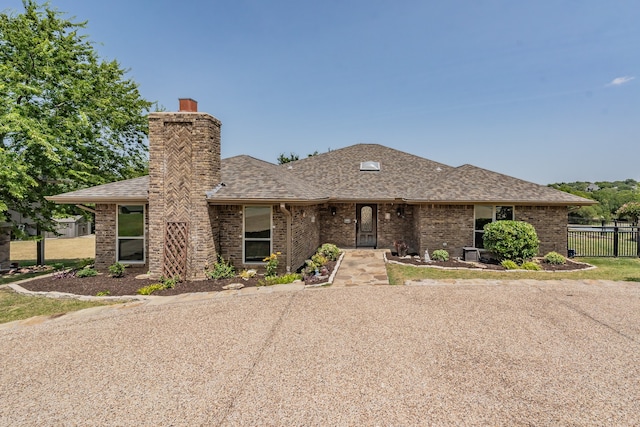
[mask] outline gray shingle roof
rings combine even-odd
[[[281,165],[274,164],[243,155],[222,160],[221,175],[223,184],[210,191],[206,196],[209,201],[216,204],[284,202],[294,203],[320,203],[326,201],[397,201],[447,203],[491,203],[579,205],[589,205],[597,202],[547,187],[469,165],[464,165],[456,168],[377,144],[358,144]],[[148,200],[149,177],[140,177],[53,196],[48,199],[60,203],[88,203],[144,201]],[[360,163],[367,161],[380,162],[380,171],[360,171]]]
[[[90,203],[123,202],[143,202],[148,200],[149,176],[135,178],[101,185],[48,197],[46,199],[59,203]]]
[[[325,193],[310,185],[305,182],[295,179],[290,179],[278,165],[253,158],[245,155],[241,155],[223,160],[221,168],[221,175],[224,186],[220,186],[209,194],[207,199],[214,203],[245,201],[251,201],[262,202],[266,201],[301,202],[324,202],[327,198]]]

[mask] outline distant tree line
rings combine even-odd
[[[579,209],[570,212],[569,217],[577,222],[582,222],[586,223],[604,221],[611,221],[619,218],[616,212],[626,203],[631,202],[640,202],[640,184],[633,179],[627,179],[623,181],[614,181],[586,182],[580,181],[568,183],[561,183],[549,184],[549,187],[554,188],[572,194],[598,201],[598,205],[580,207]]]

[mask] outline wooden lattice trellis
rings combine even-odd
[[[186,278],[188,230],[188,224],[185,222],[167,222],[165,230],[164,251],[163,275],[168,278],[174,278],[178,276],[183,279]]]

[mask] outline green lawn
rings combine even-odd
[[[54,316],[91,307],[113,304],[113,302],[96,302],[82,301],[70,299],[55,299],[43,297],[21,295],[9,289],[0,289],[0,323],[4,323],[43,315]]]
[[[387,270],[390,283],[395,285],[402,284],[407,280],[434,279],[502,279],[508,280],[519,279],[555,280],[560,279],[597,279],[640,282],[640,259],[636,258],[580,258],[574,260],[588,263],[598,267],[597,269],[572,272],[497,272],[470,270],[447,270],[431,268],[423,268],[387,263]]]

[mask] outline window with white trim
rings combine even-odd
[[[145,263],[145,205],[118,205],[117,210],[117,231],[116,258],[118,262],[129,263]]]
[[[502,220],[514,220],[514,207],[512,206],[475,205],[474,214],[474,247],[479,248],[484,248],[483,235],[484,237],[484,226],[495,221]]]
[[[263,260],[271,254],[272,250],[272,210],[271,206],[244,206],[244,212],[243,253],[244,263],[250,264],[253,263],[263,263]]]

